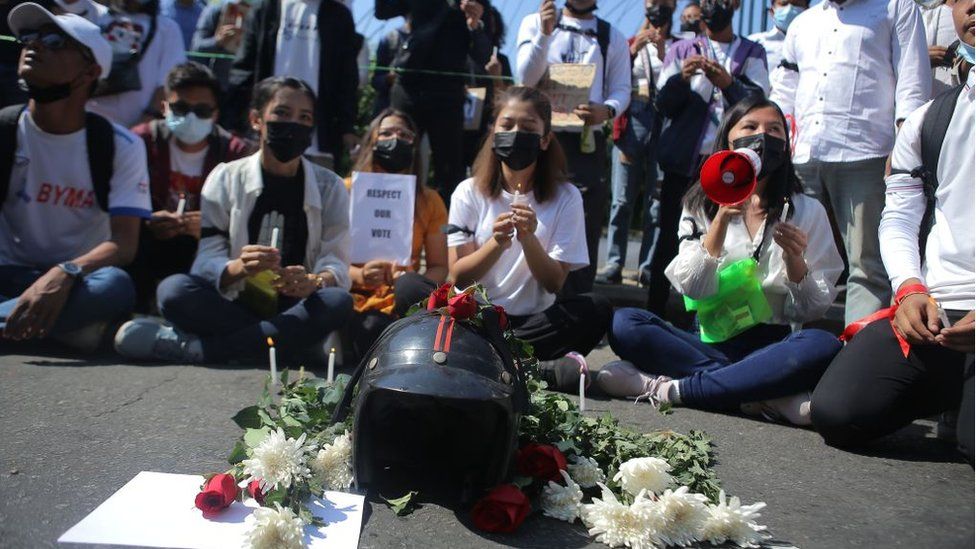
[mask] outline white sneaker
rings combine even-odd
[[[124,323],[116,334],[114,341],[115,350],[124,357],[136,360],[145,360],[166,361],[182,363],[202,363],[204,359],[199,339],[193,336],[181,332],[157,319],[149,318],[140,318]]]
[[[761,417],[767,421],[790,424],[800,426],[808,426],[812,424],[810,417],[810,408],[811,392],[803,392],[798,394],[764,401],[742,404],[740,408],[742,412],[748,415]]]
[[[635,398],[639,401],[647,398],[656,408],[671,401],[668,397],[669,387],[672,378],[665,376],[651,376],[643,372],[627,361],[619,360],[604,365],[596,375],[597,386],[606,394],[617,397]]]
[[[58,335],[51,338],[66,346],[85,354],[91,354],[98,350],[100,346],[106,330],[108,327],[108,322],[97,322],[71,332]]]

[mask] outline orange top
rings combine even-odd
[[[415,211],[412,242],[410,270],[415,272],[419,270],[425,240],[428,235],[440,233],[441,227],[447,223],[448,217],[447,209],[440,195],[432,188],[422,186],[422,198],[418,197],[419,203]],[[394,302],[393,287],[384,285],[372,290],[354,285],[351,290],[354,300],[354,309],[358,312],[378,310],[387,314],[392,313]],[[352,187],[352,179],[349,177],[344,180],[347,190]]]

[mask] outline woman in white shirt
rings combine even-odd
[[[736,105],[726,116],[714,150],[750,148],[759,153],[763,162],[754,194],[740,204],[721,207],[706,196],[700,184],[694,185],[685,196],[679,233],[680,250],[665,272],[678,293],[699,301],[718,292],[719,271],[732,264],[751,257],[758,263],[757,275],[772,317],[718,343],[704,343],[698,335],[677,329],[648,311],[623,308],[615,314],[611,335],[611,346],[624,360],[606,365],[597,377],[598,386],[613,396],[646,396],[655,404],[668,404],[718,410],[741,410],[797,424],[809,424],[809,394],[842,344],[831,334],[820,330],[801,330],[791,333],[791,326],[821,318],[836,296],[835,283],[844,266],[834,243],[827,215],[819,202],[804,195],[793,169],[787,142],[786,120],[777,106],[761,96],[749,98]],[[788,208],[786,221],[780,221],[784,208]]]
[[[475,162],[472,177],[460,183],[452,196],[449,217],[448,257],[450,273],[460,289],[480,282],[493,303],[504,307],[515,334],[533,345],[536,357],[542,362],[540,370],[552,388],[573,390],[586,366],[582,355],[589,353],[607,332],[612,310],[608,300],[593,293],[558,297],[569,272],[588,266],[582,198],[576,187],[566,181],[566,159],[551,127],[552,108],[549,99],[536,89],[518,86],[504,91],[496,105],[496,119]]]

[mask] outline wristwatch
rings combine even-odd
[[[609,104],[604,103],[606,104],[603,105],[608,109],[609,115],[609,119],[611,120],[615,119],[617,114],[615,108]]]
[[[75,279],[79,279],[83,276],[83,272],[80,266],[70,261],[66,261],[58,264],[57,266],[66,274],[71,277]]]

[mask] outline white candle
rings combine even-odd
[[[181,216],[183,215],[185,210],[186,204],[186,199],[184,194],[180,194],[180,196],[176,211],[176,215]]]
[[[583,371],[581,371],[579,381],[579,410],[582,412],[586,410],[585,392],[586,377]]]
[[[787,219],[789,212],[790,208],[790,204],[788,201],[784,201],[784,205],[779,220],[781,223],[785,223]]]
[[[327,377],[327,382],[331,384],[334,378],[335,354],[335,348],[331,348],[329,356],[328,364]]]
[[[274,227],[271,234],[271,239],[270,246],[273,248],[278,248],[279,231],[279,227]]]
[[[269,337],[267,340],[269,347],[269,356],[270,372],[272,379],[272,386],[277,386],[279,382],[277,370],[276,351],[273,339]]]

